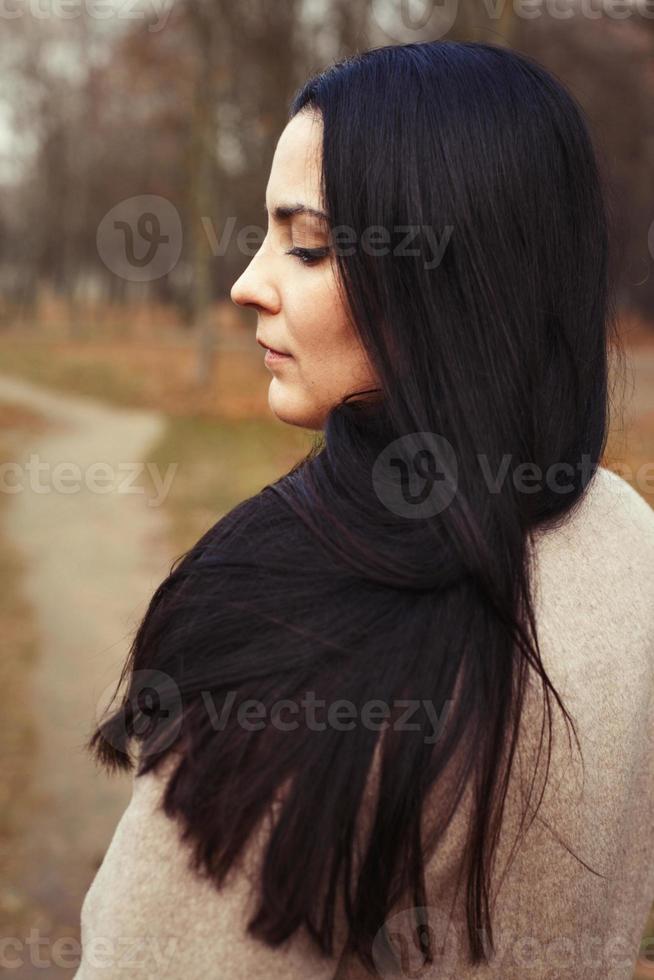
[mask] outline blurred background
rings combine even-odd
[[[654,9],[651,0],[86,0],[2,0],[0,14],[0,934],[4,967],[19,977],[71,977],[79,959],[79,908],[131,792],[131,777],[98,773],[81,748],[116,683],[133,632],[171,562],[234,504],[284,472],[310,447],[312,435],[275,421],[267,407],[268,374],[254,339],[254,322],[230,303],[229,290],[265,235],[264,194],[276,140],[284,127],[290,98],[307,75],[337,59],[376,45],[439,38],[468,39],[508,45],[535,57],[566,83],[586,110],[609,183],[616,247],[620,330],[627,352],[627,386],[617,402],[604,466],[617,470],[654,506]],[[636,977],[654,977],[654,919],[646,927]]]

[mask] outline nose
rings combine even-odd
[[[264,268],[265,259],[262,247],[255,255],[243,272],[234,283],[230,291],[231,301],[237,305],[246,307],[250,306],[268,312],[278,312],[279,298],[278,293],[271,279],[271,273]]]

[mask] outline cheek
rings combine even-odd
[[[286,311],[286,318],[289,337],[303,369],[311,371],[336,358],[350,358],[355,356],[358,340],[353,326],[349,320],[340,295],[335,283],[333,271],[326,271],[320,274],[316,271],[307,272],[292,294],[287,297],[283,307]]]
[[[321,276],[310,282],[312,278],[307,272],[296,290],[288,290],[282,298],[282,311],[289,345],[297,361],[292,368],[272,379],[269,394],[270,409],[283,421],[319,429],[327,412],[347,394],[374,385],[374,375],[332,279]]]
[[[366,360],[355,332],[340,306],[325,303],[307,311],[298,335],[298,375],[306,388],[333,404],[367,373]]]

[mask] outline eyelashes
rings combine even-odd
[[[329,247],[324,247],[313,249],[308,249],[297,246],[287,251],[286,254],[296,257],[304,265],[313,265],[319,262],[329,254]]]

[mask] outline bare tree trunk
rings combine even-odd
[[[192,319],[196,342],[196,381],[203,387],[208,385],[214,374],[216,354],[216,340],[211,314],[212,287],[211,272],[212,250],[201,219],[211,214],[216,137],[216,102],[218,93],[216,79],[218,73],[216,35],[219,25],[218,8],[211,0],[193,0],[187,4],[187,16],[195,46],[197,67],[194,89],[188,157],[189,203],[192,255]]]

